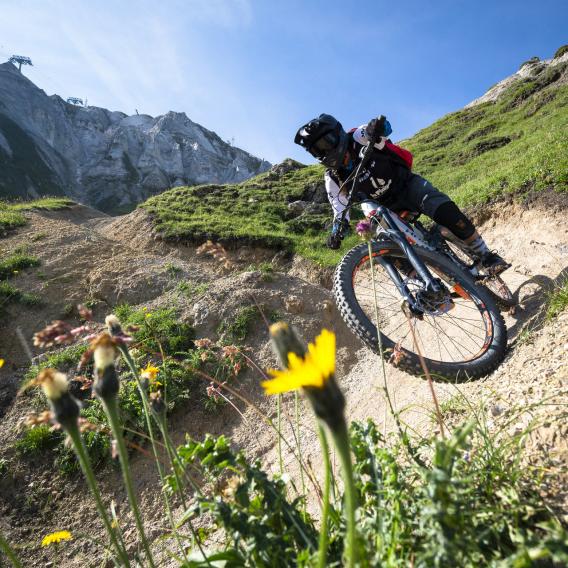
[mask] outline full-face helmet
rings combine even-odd
[[[348,146],[348,137],[340,122],[336,120],[333,116],[326,114],[321,114],[319,117],[312,120],[300,128],[296,134],[294,142],[303,147],[323,164],[334,169],[340,167],[343,163]]]

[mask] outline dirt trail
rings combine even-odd
[[[20,419],[27,409],[25,401],[13,399],[26,357],[13,330],[18,325],[27,338],[47,321],[64,316],[70,305],[90,299],[99,300],[94,314],[100,319],[118,302],[126,301],[151,308],[175,302],[181,312],[180,318],[194,322],[198,337],[214,337],[219,323],[236,312],[243,305],[250,305],[253,296],[267,314],[275,314],[291,322],[310,341],[324,325],[336,331],[338,344],[337,375],[347,399],[348,420],[373,419],[388,432],[394,427],[385,399],[382,363],[351,334],[337,314],[330,291],[317,282],[329,282],[329,274],[297,262],[270,277],[246,267],[276,256],[281,266],[281,255],[256,249],[243,249],[230,254],[234,269],[227,271],[215,260],[197,255],[194,247],[168,245],[154,237],[151,222],[142,210],[114,219],[77,208],[56,214],[30,213],[28,225],[0,243],[7,251],[24,244],[41,260],[40,271],[18,276],[13,282],[24,290],[41,293],[48,303],[39,310],[12,309],[0,332],[1,354],[10,353],[10,364],[0,371],[0,419],[3,423],[0,446],[7,449],[21,433]],[[547,292],[566,274],[568,265],[568,227],[561,212],[511,205],[494,207],[480,230],[488,242],[514,264],[503,276],[520,301],[516,315],[506,315],[510,344],[514,346],[503,365],[492,376],[459,388],[470,398],[492,400],[491,404],[513,405],[517,392],[520,399],[535,400],[567,391],[568,321],[566,317],[538,332],[530,342],[514,343],[524,329],[538,325],[536,319]],[[57,490],[51,506],[45,506],[37,518],[18,509],[35,489],[25,489],[25,495],[14,494],[14,486],[3,487],[0,479],[0,527],[21,542],[38,541],[34,532],[90,524],[95,516],[79,480],[71,482],[72,492]],[[228,435],[252,456],[261,458],[275,473],[280,468],[275,435],[250,408],[234,400],[242,415],[228,406],[215,416],[196,409],[171,417],[176,440],[181,441],[186,432],[198,438],[208,432]],[[432,398],[426,382],[386,364],[386,384],[395,408],[410,427],[419,430],[436,428],[432,420]],[[137,481],[151,527],[159,526],[162,521],[156,507],[156,477],[150,463],[142,456],[133,457]],[[302,403],[300,410],[302,458],[318,470],[319,447],[310,410]],[[266,327],[260,318],[246,341],[261,369],[277,365],[269,344]],[[249,370],[239,383],[239,390],[275,420],[275,400],[265,398],[259,386],[259,376]],[[41,472],[19,471],[17,483],[22,487],[45,486],[51,496],[51,469]],[[293,395],[284,396],[283,432],[293,444],[292,431],[295,411]],[[192,298],[179,294],[179,282],[205,283],[207,290]],[[115,473],[110,472],[105,486],[107,493],[124,502]],[[74,552],[64,565],[83,565],[90,547],[81,544],[81,553]],[[439,384],[435,387],[442,402],[456,395],[456,386]],[[542,448],[559,447],[557,431],[539,438]],[[284,450],[285,468],[298,478],[298,468],[293,457]],[[564,453],[558,460],[566,462]]]
[[[514,265],[505,273],[504,279],[518,298],[519,306],[514,315],[504,314],[509,331],[509,343],[513,346],[520,332],[527,327],[536,327],[539,310],[545,302],[546,294],[559,282],[568,275],[568,228],[563,215],[546,212],[546,218],[539,209],[525,209],[517,205],[495,207],[490,220],[479,228],[490,246],[494,247]],[[378,357],[352,339],[334,314],[333,326],[338,335],[338,377],[347,399],[349,420],[373,419],[387,431],[392,430],[394,424],[385,399],[382,364]],[[432,421],[433,408],[431,394],[427,383],[419,377],[414,377],[386,364],[386,382],[395,410],[402,412],[402,419],[412,429],[436,428]],[[493,375],[459,388],[475,399],[488,396],[494,391],[496,380],[501,386],[509,384],[511,393],[520,376],[519,367],[529,346],[522,346],[515,350],[511,350],[505,362]],[[319,446],[310,415],[307,411],[302,420],[302,435],[303,451],[316,464]],[[437,383],[436,390],[441,402],[458,394],[457,386]],[[565,325],[560,333],[561,346],[552,355],[554,363],[566,362],[565,346],[567,329]],[[540,393],[542,398],[559,393],[559,386],[551,381],[544,381]],[[538,369],[549,364],[537,355],[535,360],[539,363],[530,376],[525,376],[524,382],[538,381]],[[264,456],[276,471],[278,460],[274,443],[272,450]],[[249,436],[245,425],[241,425],[233,435],[237,438]],[[288,397],[285,407],[288,416],[294,417],[292,397]],[[559,367],[553,372],[554,376],[564,371]]]

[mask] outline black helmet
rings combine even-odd
[[[294,142],[302,146],[322,163],[331,168],[338,168],[342,164],[348,145],[348,137],[341,124],[333,116],[326,114],[321,114],[319,117],[312,120],[300,128],[296,134]]]

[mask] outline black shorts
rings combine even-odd
[[[403,210],[408,210],[422,213],[433,219],[438,208],[445,203],[451,202],[450,197],[438,190],[426,179],[416,174],[411,174],[402,189],[394,199],[389,203],[385,205],[396,212]]]

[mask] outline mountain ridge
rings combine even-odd
[[[11,198],[36,198],[43,195],[64,195],[107,212],[127,211],[148,197],[171,187],[204,183],[236,183],[267,170],[269,163],[223,141],[217,134],[194,122],[183,112],[171,112],[155,117],[143,114],[131,115],[94,106],[82,107],[67,103],[57,95],[49,96],[9,63],[0,64],[0,196]]]

